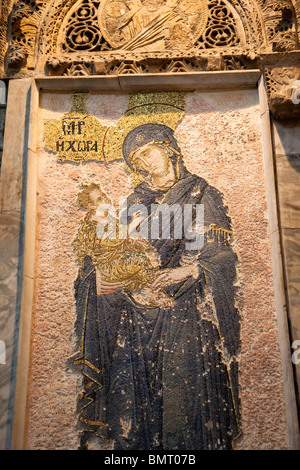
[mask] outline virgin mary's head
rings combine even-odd
[[[129,161],[134,171],[144,178],[150,176],[154,178],[164,176],[168,173],[170,165],[170,158],[172,157],[173,153],[166,143],[162,142],[158,142],[152,141],[138,148],[132,152],[129,156]]]
[[[146,124],[136,128],[127,135],[123,145],[123,155],[130,169],[144,181],[149,182],[164,177],[173,169],[175,178],[178,179],[176,168],[181,157],[181,153],[173,134],[173,130],[164,125],[156,124]]]

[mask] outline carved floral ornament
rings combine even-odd
[[[275,61],[284,54],[295,54],[299,47],[300,28],[296,26],[300,14],[294,9],[292,0],[17,0],[14,4],[10,15],[8,31],[8,46],[5,59],[5,69],[7,76],[50,75],[59,76],[160,73],[261,68],[265,70],[270,101],[274,95],[276,72],[270,72],[264,58],[272,56]]]
[[[148,58],[173,60],[184,57],[187,64],[190,58],[197,58],[218,53],[240,54],[245,53],[251,56],[258,53],[294,50],[298,48],[295,14],[291,0],[19,0],[14,3],[10,18],[8,39],[9,44],[6,56],[6,69],[9,74],[30,69],[48,74],[61,75],[69,74],[71,67],[74,74],[88,74],[95,73],[94,64],[102,64],[103,73],[114,73],[111,63],[118,68],[128,60],[133,69],[123,68],[123,73],[144,71],[142,61]]]
[[[292,119],[300,116],[300,54],[294,54],[291,54],[288,61],[284,58],[278,60],[273,64],[266,63],[265,68],[265,75],[269,101],[269,106],[274,118],[278,120],[287,119]]]

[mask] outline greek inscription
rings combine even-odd
[[[59,152],[89,152],[93,151],[97,152],[98,150],[98,143],[95,139],[95,141],[70,141],[58,140],[56,143],[56,151]]]
[[[65,135],[77,135],[75,134],[81,135],[83,126],[85,126],[85,121],[80,121],[80,119],[77,123],[76,121],[67,122],[65,119],[62,123],[62,134]]]

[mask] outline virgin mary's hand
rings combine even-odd
[[[124,287],[122,283],[113,283],[105,281],[103,278],[109,279],[109,276],[105,274],[100,272],[97,269],[96,273],[96,277],[97,295],[102,295],[111,294]]]
[[[164,269],[159,271],[156,278],[152,284],[152,289],[157,289],[165,287],[185,280],[192,276],[196,278],[198,274],[197,264],[192,264],[176,268],[168,269]]]

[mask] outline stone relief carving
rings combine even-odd
[[[292,90],[293,90],[291,99],[293,103],[297,105],[300,104],[300,80],[295,80],[292,84]]]
[[[10,17],[10,34],[11,38],[7,53],[7,66],[8,72],[18,70],[26,65],[27,68],[34,68],[34,60],[36,39],[42,14],[48,0],[22,0],[14,4],[12,10]]]
[[[279,69],[266,64],[265,57],[271,55],[279,60],[282,54],[290,54],[299,49],[297,25],[296,19],[299,15],[299,7],[294,8],[291,0],[102,0],[17,0],[12,7],[8,31],[8,43],[5,60],[5,71],[7,76],[46,75],[60,76],[133,74],[148,73],[175,73],[197,71],[254,69],[266,67],[265,74],[272,105],[285,102],[283,109],[294,105],[290,98],[290,79],[297,80],[291,76],[293,68],[281,70],[281,75],[286,77],[287,84],[283,86],[282,77],[278,78]],[[288,92],[285,100],[279,98]]]
[[[265,70],[266,83],[268,91],[269,105],[271,111],[275,119],[290,119],[300,116],[299,83],[300,85],[300,53],[293,53],[293,55],[289,57],[289,60],[283,57],[272,63],[266,63]]]
[[[208,2],[205,0],[167,0],[165,3],[160,0],[149,0],[143,3],[139,0],[116,1],[112,0],[103,0],[98,11],[99,25],[104,37],[113,48],[121,48],[125,50],[156,51],[167,50],[190,49],[205,30],[208,17]]]
[[[261,2],[264,19],[265,28],[269,41],[272,46],[272,50],[281,52],[285,51],[296,50],[298,43],[295,16],[295,12],[292,3],[288,0],[279,1],[277,0],[269,0],[267,1]]]
[[[117,69],[128,73],[127,61],[135,65],[129,67],[131,73],[139,73],[142,66],[138,63],[143,59],[155,59],[159,58],[172,60],[183,59],[189,55],[193,57],[210,56],[213,50],[215,56],[229,49],[231,55],[244,53],[248,54],[277,51],[290,51],[298,48],[295,13],[291,0],[165,0],[20,0],[15,3],[11,14],[9,30],[9,47],[7,53],[7,71],[16,73],[22,68],[32,68],[41,73],[51,74],[62,75],[70,72],[75,64],[76,74],[81,67],[80,73],[93,73],[100,68],[102,61],[110,64],[102,70],[110,72],[114,69],[113,61],[118,60]],[[89,56],[97,52],[97,59]],[[161,72],[161,67],[157,66],[157,71]],[[90,67],[90,63],[98,65]]]
[[[0,18],[0,69],[2,74],[4,74],[4,65],[5,55],[7,47],[7,29],[8,19],[12,6],[12,0],[6,0],[5,2],[0,0],[0,7],[1,11]]]
[[[243,35],[243,29],[239,19],[233,14],[233,10],[225,0],[204,0],[195,3],[194,0],[169,1],[165,3],[161,0],[149,0],[143,5],[139,0],[122,2],[124,1],[105,0],[101,2],[93,0],[84,0],[79,3],[77,2],[65,19],[59,35],[59,42],[57,50],[52,50],[53,54],[62,53],[111,51],[159,53],[163,52],[195,50],[235,46],[245,42]]]
[[[100,5],[99,1],[82,0],[75,9],[71,9],[69,15],[67,15],[62,31],[60,35],[59,48],[62,53],[69,53],[90,51],[99,51],[106,50],[109,46],[105,44],[101,31],[98,24],[98,10]]]

